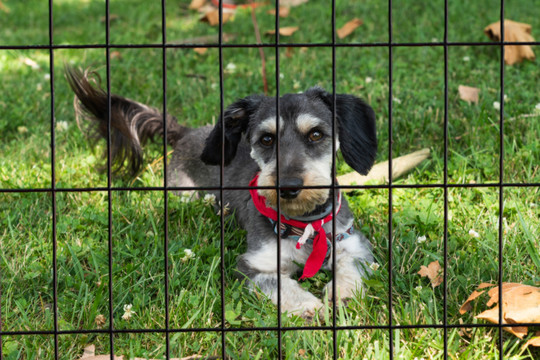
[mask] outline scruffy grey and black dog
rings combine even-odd
[[[281,307],[283,311],[308,317],[323,306],[321,300],[302,288],[291,276],[301,270],[297,264],[305,264],[303,277],[310,277],[321,268],[332,269],[332,249],[336,250],[336,282],[337,296],[333,297],[331,281],[325,288],[330,299],[345,299],[362,292],[362,280],[373,261],[370,243],[365,236],[353,229],[353,217],[346,200],[331,190],[332,179],[333,145],[341,150],[344,160],[359,173],[366,174],[373,164],[377,146],[374,112],[364,101],[352,95],[336,94],[337,139],[332,141],[333,95],[316,86],[300,94],[287,94],[280,97],[279,125],[276,120],[276,98],[258,95],[247,96],[227,107],[223,115],[224,131],[220,122],[214,127],[189,128],[180,125],[174,117],[167,115],[167,141],[174,149],[167,176],[169,187],[217,187],[220,183],[220,166],[224,155],[224,187],[260,186],[259,190],[245,191],[224,191],[222,202],[230,207],[242,227],[247,230],[247,252],[238,258],[238,272],[247,277],[276,304],[278,299],[277,232],[277,203],[281,212]],[[162,113],[152,107],[112,94],[111,99],[110,119],[113,171],[127,170],[135,174],[142,164],[143,155],[142,144],[149,138],[164,134]],[[96,136],[107,138],[108,98],[91,73],[67,68],[67,78],[77,98],[75,102],[78,114],[90,120]],[[331,234],[335,220],[336,236]],[[332,219],[334,203],[336,219]],[[278,190],[276,175],[280,177]],[[279,138],[279,151],[275,148]],[[225,142],[222,146],[223,131]]]

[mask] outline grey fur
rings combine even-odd
[[[286,216],[306,216],[315,215],[332,201],[330,186],[332,177],[332,117],[333,97],[320,88],[312,88],[302,94],[285,94],[280,99],[279,183],[326,187],[311,189],[276,187],[276,147],[265,142],[275,135],[276,98],[261,96],[249,96],[230,105],[223,114],[223,122],[213,128],[208,126],[192,129],[180,126],[174,117],[167,117],[167,140],[174,150],[168,169],[168,184],[173,187],[217,187],[220,183],[220,165],[225,155],[224,187],[247,187],[255,174],[260,173],[259,185],[271,187],[260,192],[266,194],[268,203],[276,207],[279,200],[282,213]],[[270,222],[255,209],[248,190],[224,190],[224,199],[220,199],[233,210],[238,222],[247,232],[247,252],[238,258],[238,272],[249,279],[275,302],[277,301],[277,237]],[[116,170],[121,171],[127,166],[133,174],[142,164],[142,145],[147,138],[163,134],[163,116],[156,109],[116,95],[111,95],[111,119],[113,158]],[[336,98],[337,138],[336,144],[340,144],[346,161],[359,172],[366,173],[373,163],[376,149],[375,120],[372,109],[361,100],[352,96],[337,94]],[[323,304],[289,277],[299,270],[296,264],[305,262],[312,248],[307,243],[299,250],[295,249],[295,240],[284,238],[281,243],[282,310],[310,317]],[[356,233],[345,240],[335,244],[336,260],[338,298],[349,297],[362,290],[362,278],[365,274],[364,265],[374,262],[369,242],[363,234]],[[91,72],[67,69],[67,78],[77,97],[76,103],[77,113],[89,119],[100,137],[106,137],[108,110],[107,94],[92,82]],[[353,224],[353,217],[345,198],[335,220],[338,233],[346,231]],[[324,228],[331,232],[333,226],[329,222]],[[332,287],[329,283],[327,290],[330,296]],[[331,260],[325,266],[331,270]],[[272,195],[277,203],[272,203]]]

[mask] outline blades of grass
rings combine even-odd
[[[525,245],[527,252],[531,258],[539,273],[540,271],[540,254],[538,249],[538,245],[535,245],[535,240],[531,232],[528,224],[524,220],[522,214],[518,209],[518,217],[523,231],[525,235]]]

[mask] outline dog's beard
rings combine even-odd
[[[279,199],[281,213],[292,217],[298,217],[310,213],[318,206],[323,204],[327,201],[330,192],[328,188],[314,188],[312,189],[302,189],[296,198],[292,199],[283,199],[278,197],[276,189],[258,189],[260,195],[266,198],[267,205],[277,210],[277,200]],[[317,173],[305,173],[303,179],[304,186],[331,186],[330,179]],[[276,185],[275,175],[268,174],[263,170],[259,176],[258,185],[271,187]]]

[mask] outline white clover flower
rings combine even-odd
[[[496,110],[500,110],[500,106],[501,106],[500,102],[496,101],[494,103],[493,101],[493,106]]]
[[[370,77],[366,77],[365,80],[366,84],[368,84],[372,82],[374,80]]]
[[[280,73],[279,76],[280,79],[284,79],[285,75],[282,73]]]
[[[44,76],[45,81],[46,80],[50,80],[50,73],[45,73]]]
[[[469,231],[469,235],[475,238],[480,238],[480,234],[473,229],[472,229],[470,230]]]
[[[230,214],[230,207],[229,203],[226,203],[223,207],[223,212],[224,216],[226,216]],[[218,216],[221,215],[221,208],[217,211],[217,214]],[[221,204],[222,203],[218,202],[219,207],[221,207]]]
[[[236,70],[236,65],[233,63],[229,63],[226,65],[225,72],[233,74]]]
[[[464,62],[469,62],[470,61],[470,57],[468,56],[464,56],[463,59]]]
[[[398,103],[396,104],[401,104],[402,101],[398,98],[393,98],[393,102]]]
[[[56,130],[59,131],[66,131],[68,129],[68,125],[69,125],[67,121],[59,121],[57,122],[56,123]]]
[[[374,262],[375,263],[371,263],[369,267],[372,269],[370,270],[377,271],[380,267],[380,265],[379,264]]]
[[[418,285],[420,286],[415,287],[415,291],[420,292],[422,290],[422,286]]]
[[[184,249],[184,257],[181,258],[181,261],[184,263],[190,260],[190,259],[195,257],[195,255],[192,251],[191,249]]]
[[[505,103],[509,100],[509,97],[505,94],[504,93],[503,99]]]
[[[416,242],[420,244],[421,243],[425,242],[427,240],[426,236],[423,235],[423,236],[418,237]]]
[[[129,320],[135,313],[136,312],[132,310],[132,304],[125,304],[123,307],[124,313],[121,317],[125,320]]]
[[[203,197],[203,202],[210,205],[214,205],[216,200],[216,196],[213,194],[205,194],[204,199]]]
[[[183,191],[180,197],[180,201],[183,203],[188,203],[192,201],[193,199],[193,193],[188,191],[184,192]]]
[[[540,103],[538,103],[537,105],[536,103],[535,110],[536,112],[540,112]]]
[[[211,85],[211,89],[215,90],[216,89],[218,88],[218,84],[216,83],[212,83]]]
[[[18,128],[17,126],[17,131],[21,134],[27,133],[28,132],[28,128],[24,126],[19,126]]]

